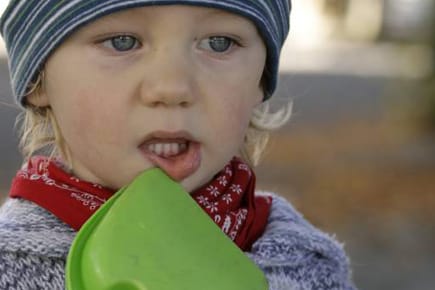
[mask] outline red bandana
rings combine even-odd
[[[271,204],[271,197],[255,196],[255,176],[253,172],[248,166],[235,157],[222,171],[218,173],[212,181],[194,192],[192,196],[222,230],[226,234],[244,251],[250,250],[251,245],[263,232],[266,225]],[[31,159],[25,168],[19,170],[12,183],[10,197],[17,198],[23,198],[33,202],[49,211],[76,230],[79,230],[86,220],[108,199],[113,195],[114,191],[97,184],[82,181],[62,170],[56,162],[50,161],[45,157],[38,156]]]

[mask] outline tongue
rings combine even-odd
[[[168,157],[162,157],[151,152],[146,152],[145,154],[148,159],[156,166],[160,168],[164,171],[173,179],[176,181],[181,181],[195,172],[199,168],[201,161],[200,147],[199,143],[194,142],[190,142],[187,151],[180,154],[176,156]]]

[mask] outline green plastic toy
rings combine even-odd
[[[109,200],[86,222],[78,233],[69,252],[66,269],[66,286],[68,290],[268,290],[267,282],[263,273],[214,223],[181,186],[172,180],[158,168],[146,171],[139,176],[128,186],[120,190]]]

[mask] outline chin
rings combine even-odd
[[[195,186],[191,180],[187,179],[184,180],[180,183],[184,190],[190,193],[191,194],[194,190],[198,188],[200,186]]]
[[[212,180],[216,173],[215,173],[205,176],[192,175],[185,179],[181,182],[182,187],[188,192],[191,193],[195,191],[203,186]]]

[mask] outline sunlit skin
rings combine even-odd
[[[253,108],[263,100],[263,91],[260,84],[266,58],[266,48],[254,24],[245,18],[222,10],[180,5],[135,8],[104,17],[83,27],[65,41],[48,60],[45,66],[45,79],[42,92],[38,97],[31,96],[28,101],[39,106],[51,106],[72,158],[72,171],[78,178],[116,189],[127,184],[142,171],[155,166],[138,148],[146,136],[154,132],[187,132],[198,142],[201,159],[199,168],[180,181],[183,187],[190,192],[207,182],[231,160],[240,150]],[[211,36],[217,41],[210,44]]]

